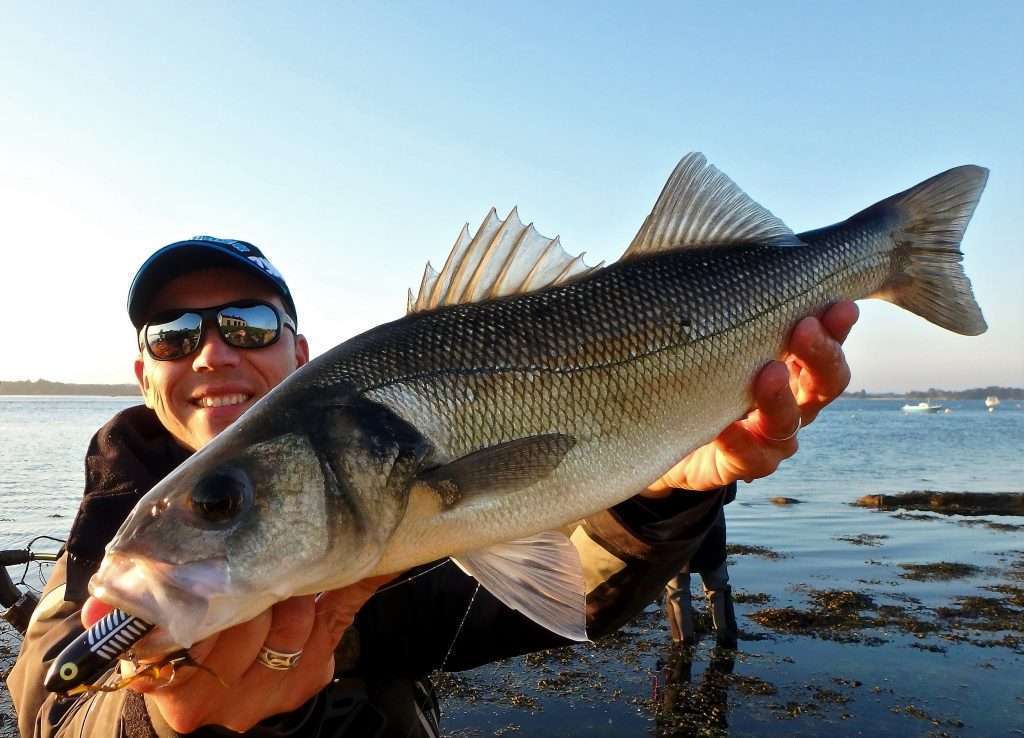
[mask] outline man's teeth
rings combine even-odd
[[[228,394],[230,395],[210,396],[205,396],[198,398],[197,402],[200,407],[207,408],[237,405],[245,403],[250,399],[251,395],[243,394]]]

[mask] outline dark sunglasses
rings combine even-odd
[[[296,325],[292,318],[271,303],[253,300],[235,302],[223,305],[198,309],[179,309],[161,312],[148,321],[142,328],[140,340],[154,359],[162,361],[176,360],[194,353],[202,345],[204,326],[208,323],[214,324],[225,343],[235,348],[246,349],[264,348],[272,345],[280,338],[282,324],[297,333]]]

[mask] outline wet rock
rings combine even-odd
[[[873,534],[865,533],[851,536],[838,536],[833,538],[833,540],[847,542],[855,545],[877,547],[882,545],[882,541],[889,537],[883,534]]]
[[[957,524],[963,526],[975,527],[979,526],[987,528],[991,530],[1002,532],[1013,532],[1024,531],[1024,525],[995,522],[978,519],[957,520]]]
[[[803,504],[801,500],[794,498],[782,496],[777,496],[769,499],[769,501],[773,504],[781,506],[797,504]]]
[[[970,515],[1013,515],[1024,516],[1024,493],[985,493],[922,491],[914,491],[892,495],[880,494],[863,496],[856,501],[855,505],[885,510],[924,510],[943,514]]]

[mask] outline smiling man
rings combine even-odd
[[[129,294],[129,314],[139,339],[135,370],[146,404],[120,412],[94,436],[86,457],[86,493],[69,537],[67,552],[54,569],[9,680],[23,736],[219,736],[226,730],[253,736],[330,738],[440,735],[438,703],[427,675],[436,669],[463,670],[504,657],[564,644],[563,640],[504,606],[449,562],[421,566],[374,594],[385,578],[371,579],[318,597],[295,597],[192,646],[189,653],[204,669],[181,668],[172,681],[143,679],[122,690],[64,702],[42,690],[43,676],[60,648],[110,608],[88,595],[87,584],[113,534],[143,494],[310,358],[291,293],[282,276],[253,244],[201,237],[163,247],[141,266]],[[758,408],[723,431],[714,442],[691,453],[655,485],[613,508],[583,520],[571,537],[581,555],[586,582],[588,632],[593,638],[620,626],[652,600],[697,550],[737,480],[766,476],[797,449],[795,433],[845,388],[850,376],[840,345],[858,315],[853,303],[840,303],[820,317],[803,320],[791,334],[789,365],[773,361],[754,380],[753,393]]]
[[[140,352],[135,362],[135,373],[146,402],[164,426],[184,447],[197,451],[238,418],[252,404],[309,359],[307,338],[297,333],[297,313],[289,289],[280,274],[252,243],[199,238],[170,245],[154,254],[139,271],[129,295],[129,316],[139,332]],[[182,308],[204,308],[206,312],[187,311]]]

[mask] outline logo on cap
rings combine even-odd
[[[261,256],[249,256],[247,260],[255,265],[273,277],[277,278],[283,282],[284,280],[282,275],[268,260]]]
[[[207,235],[198,235],[193,238],[194,241],[202,241],[211,242],[231,247],[240,253],[245,254],[253,251],[253,248],[247,244],[239,241],[227,239],[223,239]]]

